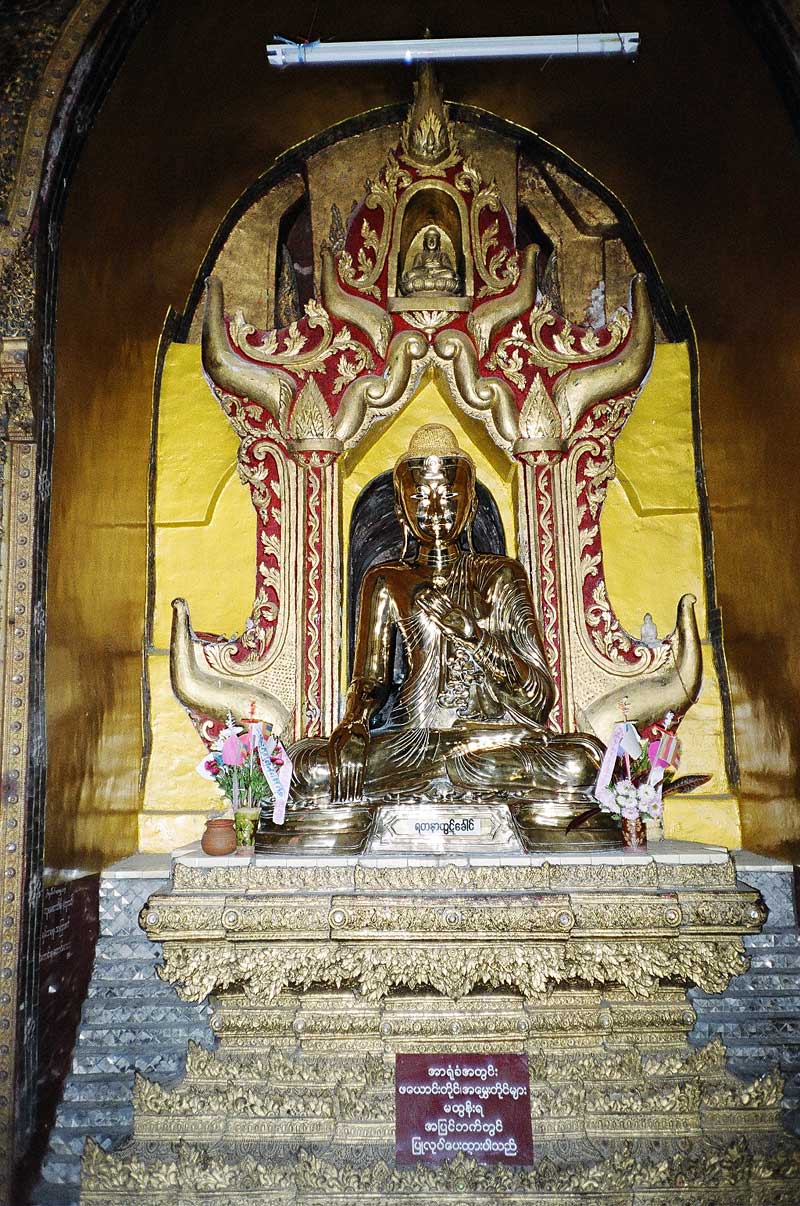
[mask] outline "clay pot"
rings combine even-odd
[[[639,817],[632,821],[622,817],[622,835],[623,847],[626,851],[637,852],[644,852],[647,848],[647,830],[646,825]]]
[[[201,847],[205,854],[218,857],[232,853],[236,848],[236,837],[233,819],[228,818],[208,819],[201,841]]]

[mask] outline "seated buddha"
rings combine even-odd
[[[437,226],[429,226],[424,232],[421,250],[415,255],[411,269],[406,265],[406,269],[401,278],[401,293],[405,296],[437,296],[458,294],[462,292],[462,281],[447,252],[442,247],[441,232]]]
[[[604,747],[595,737],[578,733],[559,734],[545,727],[554,697],[554,684],[544,655],[526,573],[517,559],[461,550],[458,537],[471,526],[477,506],[475,466],[448,428],[433,424],[420,428],[394,468],[395,504],[405,538],[403,555],[397,561],[376,565],[366,572],[360,587],[353,673],[341,721],[328,740],[304,739],[293,746],[294,776],[289,808],[296,811],[298,835],[306,819],[314,829],[313,810],[319,807],[346,827],[345,813],[335,809],[359,801],[365,840],[374,805],[394,796],[424,798],[444,794],[477,799],[502,790],[542,802],[540,823],[564,828],[568,820],[587,809]],[[370,723],[390,697],[396,640],[402,641],[407,673],[387,720],[379,730]],[[409,555],[410,536],[415,538],[416,553]]]

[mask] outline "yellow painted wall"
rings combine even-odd
[[[152,743],[138,825],[139,848],[146,851],[168,851],[200,837],[206,814],[220,803],[219,793],[195,771],[204,749],[187,715],[172,693],[169,677],[169,649],[172,599],[179,595],[187,598],[194,630],[229,635],[241,631],[253,604],[255,576],[256,522],[249,491],[235,472],[238,440],[202,375],[199,346],[173,344],[165,357],[158,417],[152,563],[155,585],[151,648],[146,667],[149,689],[149,723]]]
[[[681,774],[712,774],[712,780],[697,792],[665,800],[664,834],[669,837],[735,846],[741,845],[739,802],[729,789],[725,771],[722,708],[710,643],[706,638],[706,598],[692,436],[690,356],[686,344],[658,345],[651,374],[616,445],[616,477],[610,484],[601,519],[605,574],[609,597],[620,621],[629,632],[638,636],[645,611],[651,613],[662,637],[674,628],[677,601],[687,591],[697,596],[696,614],[703,646],[704,675],[700,698],[684,719],[680,729],[683,751]]]

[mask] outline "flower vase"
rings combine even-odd
[[[642,852],[647,850],[647,826],[641,818],[629,819],[622,817],[621,826],[623,849],[630,852]]]
[[[207,821],[205,829],[201,839],[201,847],[205,854],[212,857],[220,857],[232,853],[236,848],[236,837],[233,820],[229,818],[215,818]]]

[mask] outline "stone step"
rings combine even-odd
[[[36,1195],[33,1201],[35,1206],[79,1206],[79,1192],[76,1184],[50,1184],[41,1182],[37,1188]]]
[[[184,1025],[187,1019],[187,1006],[179,1001],[173,993],[172,999],[165,1001],[152,1001],[142,997],[124,999],[120,1002],[107,999],[100,1001],[93,999],[87,1000],[82,1011],[82,1028],[102,1027],[108,1029],[119,1023],[120,1015],[128,1019],[133,1012],[138,1024],[148,1027],[163,1027],[168,1028]],[[200,1006],[188,1007],[194,1029],[204,1025],[208,1010]]]
[[[745,976],[741,976],[732,981],[724,995],[731,996],[762,994],[762,995],[788,993],[800,997],[800,977],[792,972],[777,972],[770,968],[753,969]],[[699,999],[715,999],[714,997],[692,990],[697,993]]]
[[[67,1105],[63,1103],[58,1107],[54,1132],[59,1131],[63,1133],[74,1132],[92,1133],[100,1128],[105,1132],[116,1130],[129,1132],[133,1124],[133,1108],[132,1101],[127,1104],[120,1103],[88,1106],[87,1102]]]
[[[151,979],[147,980],[136,979],[132,982],[123,982],[97,977],[91,981],[87,995],[87,1001],[104,1001],[108,999],[128,1004],[134,1009],[140,1001],[150,1003],[155,1000],[178,1003],[179,999],[173,986],[166,983],[151,973]],[[185,1008],[185,1003],[179,1002]]]
[[[800,1048],[784,1048],[778,1045],[765,1044],[739,1043],[729,1048],[729,1066],[741,1064],[767,1070],[772,1067],[779,1065],[784,1072],[800,1071]]]
[[[753,950],[765,948],[784,947],[788,949],[800,949],[800,931],[790,927],[785,930],[777,931],[765,930],[759,933],[746,936],[744,940],[745,947],[749,950]]]
[[[91,977],[98,983],[111,985],[115,983],[140,981],[145,983],[156,976],[156,968],[158,961],[150,952],[143,952],[139,955],[116,955],[96,959]]]
[[[707,997],[692,1000],[698,1016],[706,1018],[720,1016],[726,1014],[758,1014],[759,1019],[763,1017],[768,1020],[778,1017],[800,1018],[800,996],[797,992],[781,995],[758,996],[725,994],[721,997]]]
[[[85,1074],[80,1076],[69,1078],[66,1084],[63,1099],[64,1103],[82,1102],[87,1104],[112,1106],[130,1101],[132,1097],[132,1076],[129,1083],[117,1077],[102,1076],[96,1077]]]
[[[87,1052],[77,1049],[73,1058],[73,1068],[70,1076],[102,1076],[130,1074],[134,1069],[146,1075],[160,1080],[176,1077],[185,1069],[186,1051],[185,1043],[182,1047],[163,1050],[121,1052],[117,1050]]]
[[[41,1185],[62,1186],[68,1189],[75,1189],[79,1186],[80,1178],[80,1161],[76,1159],[66,1159],[62,1156],[56,1156],[48,1154],[42,1169],[42,1180]],[[34,1199],[35,1203],[40,1201],[38,1189]]]
[[[144,930],[137,929],[126,933],[115,933],[115,935],[99,935],[97,947],[97,954],[103,955],[108,950],[143,950],[149,947],[154,954],[160,954],[160,943],[150,941]]]
[[[87,1127],[65,1130],[55,1127],[51,1135],[50,1142],[50,1153],[57,1157],[70,1157],[79,1160],[82,1154],[85,1142],[88,1136],[97,1137],[97,1131]],[[123,1129],[103,1127],[103,1133],[97,1140],[106,1151],[115,1146],[130,1136],[130,1127]]]
[[[123,1048],[159,1047],[177,1045],[189,1038],[196,1041],[202,1041],[208,1037],[208,1027],[203,1021],[188,1021],[185,1025],[143,1028],[139,1029],[132,1025],[105,1026],[99,1027],[81,1024],[78,1034],[78,1044],[88,1052],[99,1050],[116,1050]]]
[[[740,1021],[706,1022],[701,1017],[694,1027],[693,1037],[703,1042],[719,1035],[730,1052],[738,1041],[746,1042],[755,1039],[763,1038],[771,1042],[780,1041],[781,1045],[790,1046],[800,1046],[800,1018],[783,1020],[773,1022],[756,1020],[749,1022],[745,1020]]]

